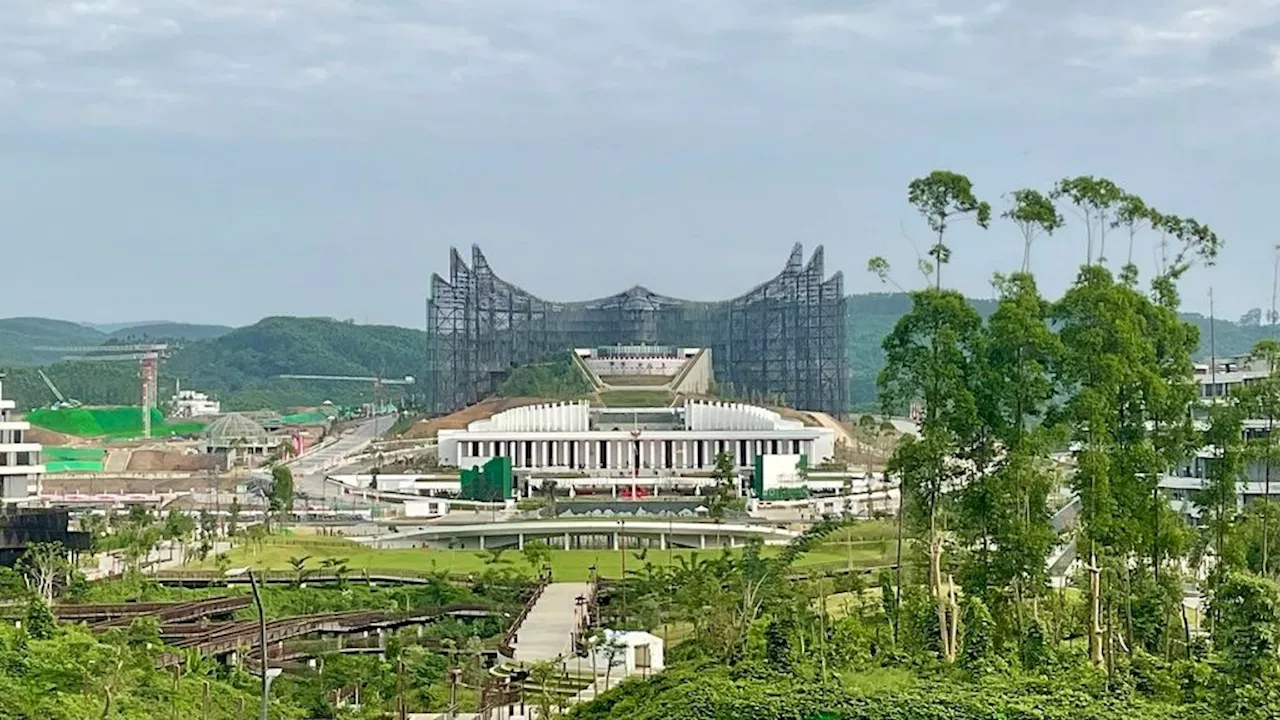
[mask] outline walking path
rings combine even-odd
[[[513,648],[515,661],[519,663],[529,663],[558,660],[573,653],[571,643],[578,616],[577,598],[589,596],[590,584],[581,582],[549,584],[518,628]]]

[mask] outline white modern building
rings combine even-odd
[[[1203,431],[1208,428],[1208,407],[1248,385],[1268,377],[1272,371],[1265,359],[1246,356],[1219,358],[1210,363],[1196,363],[1194,371],[1199,388],[1200,403],[1191,410],[1198,430]],[[1199,511],[1194,498],[1202,488],[1217,453],[1212,447],[1202,449],[1160,480],[1159,487],[1174,509],[1196,521]],[[1237,503],[1241,507],[1268,496],[1274,501],[1280,499],[1280,463],[1271,469],[1269,482],[1264,462],[1259,461],[1247,462],[1237,488]],[[1248,439],[1266,437],[1270,430],[1266,419],[1249,419],[1244,422],[1244,435]],[[1280,419],[1275,424],[1280,426]]]
[[[26,500],[40,494],[40,478],[44,471],[41,458],[42,446],[37,443],[29,442],[26,436],[30,429],[29,423],[13,419],[16,403],[3,397],[3,375],[0,375],[0,501],[8,503]]]
[[[198,417],[216,415],[221,414],[220,402],[210,398],[206,393],[190,390],[179,390],[172,399],[174,417]]]
[[[763,407],[734,403],[690,400],[680,407],[646,408],[593,408],[585,401],[543,404],[510,409],[471,423],[464,430],[441,430],[438,437],[438,456],[442,463],[466,468],[482,465],[493,457],[510,457],[515,469],[593,471],[598,474],[703,471],[713,469],[718,453],[728,452],[739,469],[753,466],[757,455],[806,455],[810,464],[818,464],[834,457],[836,433],[830,428],[806,425]]]

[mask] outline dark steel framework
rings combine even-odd
[[[427,308],[428,351],[427,386],[429,407],[440,412],[461,408],[493,393],[511,367],[540,360],[559,350],[620,344],[657,344],[710,348],[716,382],[749,399],[769,399],[800,408],[845,415],[849,409],[845,300],[842,272],[824,279],[823,248],[819,246],[805,265],[802,246],[796,243],[781,274],[737,298],[721,302],[690,301],[659,295],[639,286],[613,296],[582,302],[561,303],[543,300],[495,276],[479,247],[473,246],[470,267],[456,249],[451,249],[449,280],[433,274]]]

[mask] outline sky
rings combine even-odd
[[[1280,145],[1280,0],[945,0],[6,0],[0,29],[0,316],[41,316],[88,322],[166,319],[242,325],[273,314],[318,315],[421,327],[431,273],[448,274],[448,247],[479,244],[498,275],[552,301],[594,298],[642,284],[660,293],[702,300],[730,298],[777,273],[795,242],[825,247],[827,272],[843,271],[850,293],[886,289],[865,267],[869,256],[884,255],[904,288],[916,285],[915,256],[928,243],[926,227],[905,200],[909,181],[938,168],[965,173],[998,211],[1010,191],[1084,174],[1106,176],[1159,209],[1207,222],[1226,243],[1217,267],[1195,269],[1182,286],[1187,308],[1207,313],[1212,287],[1219,316],[1232,317],[1271,302],[1277,228],[1273,222]],[[945,279],[970,295],[989,298],[991,275],[1020,265],[1021,237],[1007,222],[956,231]],[[1083,228],[1070,213],[1067,228],[1033,249],[1032,265],[1048,294],[1061,293],[1086,255]],[[1157,238],[1140,236],[1134,257],[1151,268]]]

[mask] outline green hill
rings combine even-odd
[[[94,329],[71,322],[41,318],[20,317],[0,319],[0,365],[26,365],[56,362],[64,353],[37,351],[33,349],[42,346],[68,346],[101,344],[106,336]]]
[[[188,341],[214,339],[230,332],[235,328],[219,325],[207,325],[166,322],[137,325],[118,329],[105,334],[105,339],[113,341]]]
[[[338,405],[358,405],[372,398],[372,385],[356,382],[293,381],[276,379],[279,374],[303,374],[394,377],[422,376],[426,353],[425,332],[400,327],[359,325],[322,318],[271,317],[249,327],[232,330],[211,339],[185,342],[161,368],[160,398],[168,398],[177,379],[186,387],[212,393],[228,410],[317,405],[327,399]],[[58,362],[44,369],[65,396],[93,405],[125,405],[138,403],[137,365],[129,362]],[[31,366],[11,360],[0,361],[0,372],[8,365],[4,393],[24,408],[47,406],[55,400]],[[403,402],[399,388],[388,388],[383,399],[398,403]],[[90,344],[82,337],[78,343]]]
[[[167,397],[176,379],[185,387],[213,393],[228,410],[312,406],[327,400],[339,405],[358,405],[372,399],[371,384],[352,382],[289,381],[276,378],[282,374],[302,374],[425,378],[426,334],[419,330],[390,326],[362,325],[325,318],[270,317],[250,326],[232,330],[217,326],[153,323],[118,329],[109,335],[74,323],[34,318],[0,319],[0,369],[9,368],[4,391],[23,407],[46,406],[55,400],[30,365],[56,361],[59,354],[37,353],[30,348],[40,345],[98,344],[109,340],[186,338],[184,344],[162,367],[160,397]],[[884,363],[880,343],[911,303],[907,294],[850,295],[848,306],[848,338],[852,404],[858,410],[876,407],[875,379]],[[45,370],[65,395],[93,405],[135,405],[138,396],[137,367],[130,363],[56,362]],[[509,377],[502,391],[518,395],[538,385],[554,396],[577,394],[576,382],[559,368],[538,364]],[[1251,322],[1216,321],[1214,333],[1219,356],[1244,354],[1260,339],[1271,336],[1271,327],[1257,324],[1256,312]],[[383,399],[399,403],[423,392],[423,387],[387,387]],[[1184,317],[1201,328],[1201,358],[1209,355],[1208,319],[1190,313]],[[996,307],[992,300],[971,300],[980,313],[987,315]]]
[[[18,317],[0,319],[0,365],[37,365],[57,362],[67,353],[34,350],[38,347],[77,346],[96,346],[106,342],[187,341],[212,339],[232,331],[231,327],[167,322],[162,322],[133,325],[106,332],[90,326],[66,321],[43,318]]]

